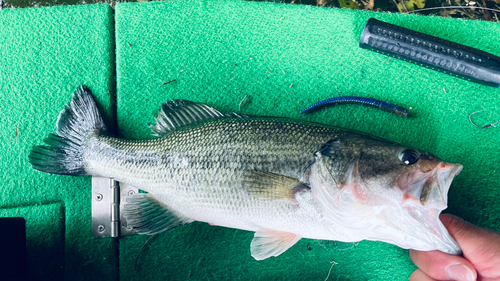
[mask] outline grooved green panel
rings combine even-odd
[[[469,124],[468,113],[483,109],[482,113],[474,117],[481,124],[498,120],[500,89],[476,84],[363,49],[358,47],[359,37],[368,18],[372,17],[500,55],[499,23],[301,6],[239,1],[168,1],[166,2],[116,4],[117,95],[117,118],[121,135],[133,139],[152,138],[147,127],[162,102],[181,98],[206,103],[224,112],[293,117],[355,129],[433,153],[447,161],[464,164],[464,170],[452,185],[449,197],[449,211],[482,226],[500,229],[500,217],[498,164],[500,160],[498,128],[480,130]],[[120,271],[122,280],[324,280],[331,268],[329,280],[406,280],[415,268],[408,256],[408,251],[382,242],[362,242],[358,244],[330,243],[323,246],[312,240],[304,239],[279,257],[256,262],[250,255],[249,248],[253,233],[195,223],[157,236],[146,246],[139,259],[138,270],[134,270],[135,255],[148,237],[129,237],[120,240]],[[322,99],[342,95],[356,95],[374,98],[413,108],[408,118],[357,105],[343,105],[301,116],[298,111]]]
[[[8,10],[0,10],[0,142],[2,146],[2,154],[0,162],[0,209],[26,206],[25,212],[28,226],[38,225],[28,228],[29,243],[43,247],[37,250],[40,254],[28,269],[33,280],[110,280],[118,278],[116,248],[113,240],[96,240],[91,237],[90,178],[80,178],[43,174],[32,169],[28,162],[28,154],[32,146],[42,144],[45,137],[54,131],[58,114],[71,99],[71,94],[78,85],[85,84],[93,90],[109,122],[114,120],[112,97],[109,91],[114,91],[114,26],[112,9],[107,5],[80,6]],[[64,209],[44,207],[53,202],[64,204]],[[51,232],[40,232],[53,224],[59,226]]]

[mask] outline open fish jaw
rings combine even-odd
[[[461,250],[457,242],[453,239],[439,219],[440,212],[447,207],[447,195],[451,184],[455,176],[459,174],[464,166],[457,164],[441,163],[429,173],[431,177],[423,187],[429,189],[425,196],[425,200],[414,200],[408,199],[403,206],[407,213],[407,216],[412,217],[406,220],[412,223],[405,224],[408,230],[415,237],[425,237],[425,243],[411,245],[415,249],[425,251],[437,249],[446,253],[456,255],[461,254]],[[404,248],[411,248],[408,246],[400,246]]]
[[[354,157],[346,158],[345,168],[338,168],[338,163],[334,164],[328,159],[331,153],[326,154],[316,153],[316,162],[311,168],[309,179],[314,197],[323,213],[332,223],[331,230],[334,235],[331,239],[347,242],[366,240],[384,241],[408,249],[413,249],[425,251],[438,250],[451,254],[460,254],[461,250],[457,243],[450,235],[439,219],[439,215],[447,206],[447,194],[453,179],[462,169],[462,165],[445,163],[435,156],[416,150],[421,158],[413,165],[396,167],[391,171],[384,171],[380,174],[370,173],[370,167],[365,167],[374,162],[370,158],[393,154],[405,149],[397,146],[384,148],[385,152],[378,151],[370,157],[371,151],[361,147],[358,151],[349,151]],[[389,156],[384,160],[376,160],[388,162],[395,160]],[[375,145],[374,141],[369,141]]]

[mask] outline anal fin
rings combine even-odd
[[[292,233],[276,231],[268,230],[258,230],[255,234],[253,239],[251,243],[251,255],[257,260],[262,260],[268,258],[272,256],[278,256],[294,245],[297,242],[302,238],[300,236]]]
[[[130,196],[127,198],[127,202],[124,206],[123,214],[127,223],[127,227],[131,227],[140,234],[146,234],[151,235],[175,228],[175,227],[192,222],[193,220],[187,218],[183,218],[169,210],[166,206],[153,197],[151,194],[139,193]]]

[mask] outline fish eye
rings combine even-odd
[[[420,157],[418,152],[412,149],[402,149],[398,154],[398,156],[402,163],[403,163],[406,165],[412,165],[416,163]]]

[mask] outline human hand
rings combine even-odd
[[[444,253],[440,251],[430,251],[426,252],[413,250],[410,250],[410,257],[418,268],[410,277],[410,281],[428,281],[443,280],[466,281],[478,280],[483,281],[500,281],[500,233],[478,227],[455,216],[447,214],[442,214],[440,218],[443,224],[448,230],[450,234],[458,243],[461,247],[463,252],[463,256],[455,256]]]

